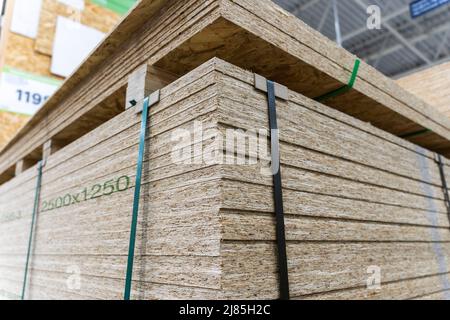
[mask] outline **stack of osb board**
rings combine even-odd
[[[409,75],[397,80],[397,83],[405,89],[414,94],[450,118],[450,61]]]
[[[93,110],[98,104],[125,86],[131,73],[142,64],[149,63],[176,74],[183,74],[216,56],[243,68],[252,70],[310,98],[314,98],[346,84],[350,78],[356,57],[340,48],[270,1],[212,0],[186,0],[180,1],[158,0],[141,1],[63,86],[0,154],[0,173],[13,165],[15,160],[26,156],[30,151],[42,145],[61,131],[66,129],[77,119]],[[450,122],[419,99],[410,94],[366,64],[362,62],[354,89],[339,97],[326,101],[327,105],[341,110],[375,126],[397,135],[410,134],[425,128],[432,130],[422,136],[411,139],[415,143],[447,155]],[[24,143],[17,143],[23,139]]]
[[[155,299],[278,298],[278,286],[272,178],[267,173],[267,154],[252,153],[250,133],[268,131],[267,99],[264,93],[254,88],[254,74],[214,58],[161,90],[161,102],[151,107],[145,157],[143,186],[133,284],[133,299]],[[448,296],[449,223],[434,154],[289,90],[287,101],[277,100],[289,273],[291,297],[296,299],[321,298],[356,299],[360,298],[401,299]],[[36,226],[26,299],[122,299],[134,185],[140,118],[134,107],[129,109],[49,158],[43,172],[41,207]],[[30,170],[1,186],[0,292],[4,298],[18,297],[21,290],[37,171]],[[365,287],[374,267],[381,270],[381,288]],[[233,134],[244,135],[244,143],[230,147],[230,129]],[[257,147],[268,145],[267,136],[260,134]]]
[[[362,62],[354,89],[342,96],[326,101],[327,106],[310,99],[340,87],[350,79],[355,57],[336,46],[269,1],[191,0],[180,1],[142,0],[0,154],[0,175],[31,157],[36,158],[45,143],[67,141],[46,159],[26,298],[80,298],[91,299],[122,298],[127,257],[139,133],[139,117],[135,112],[151,89],[161,88],[161,101],[151,107],[144,170],[144,177],[132,297],[136,299],[203,298],[275,298],[279,297],[272,178],[266,171],[267,155],[241,146],[235,150],[226,142],[227,128],[238,135],[268,128],[267,96],[254,88],[254,72],[289,87],[288,100],[277,100],[289,275],[292,298],[392,299],[448,297],[449,224],[435,151],[448,154],[450,121]],[[0,186],[1,242],[1,286],[4,297],[17,297],[21,289],[36,177],[35,164]],[[425,128],[432,130],[411,143],[396,136]],[[220,156],[228,153],[249,163],[223,163]],[[149,64],[159,72],[135,73]],[[149,84],[165,74],[173,75],[157,85]],[[268,144],[264,134],[258,146]],[[131,96],[138,88],[142,89],[141,95]],[[131,107],[130,100],[136,100],[139,106]],[[201,135],[191,131],[201,126]],[[87,134],[76,139],[79,130]],[[446,158],[444,171],[448,171],[449,162]]]

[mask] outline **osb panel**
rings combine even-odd
[[[46,298],[58,291],[61,299],[121,299],[125,272],[132,201],[134,179],[140,122],[140,118],[133,109],[129,109],[70,145],[50,156],[46,164],[42,182],[41,204],[33,249],[33,260],[27,290],[27,298],[34,299]],[[150,117],[156,120],[151,123],[148,137],[153,143],[146,145],[146,153],[142,187],[143,204],[136,241],[137,250],[134,277],[146,286],[150,281],[165,284],[174,288],[197,287],[207,291],[220,287],[220,270],[218,219],[219,190],[217,186],[218,170],[207,165],[192,166],[171,162],[173,144],[170,137],[180,128],[189,129],[197,119],[201,119],[204,126],[214,126],[215,119],[210,115],[217,105],[217,88],[211,85],[214,79],[209,73],[201,77],[208,77],[201,82],[198,75],[186,78],[161,90],[161,101],[150,110]],[[13,295],[19,292],[17,285],[24,263],[20,254],[8,254],[26,252],[27,228],[30,222],[28,213],[32,208],[36,171],[32,169],[24,172],[0,187],[0,291],[0,297],[7,291]],[[97,200],[80,202],[62,210],[45,210],[44,202],[70,189],[76,190],[82,185],[110,178],[121,177],[129,177],[129,184],[123,189]],[[62,280],[65,276],[64,270],[71,266],[81,266],[83,275],[83,283],[76,295],[66,295],[67,287]],[[178,228],[176,223],[184,216],[188,217],[190,226]],[[48,282],[45,277],[53,278],[59,274],[57,282]],[[146,223],[159,218],[164,222],[156,224]],[[62,232],[66,227],[73,228],[69,235]],[[98,210],[92,208],[95,202],[100,206]],[[145,294],[151,294],[152,290],[145,290]],[[22,204],[17,211],[17,203]],[[180,198],[189,200],[179,202]],[[94,284],[95,279],[101,279]]]
[[[5,65],[19,69],[28,72],[45,76],[52,76],[50,72],[51,59],[47,56],[34,52],[34,40],[29,38],[18,35],[13,33],[9,33],[6,45],[6,52],[4,60]]]
[[[0,70],[3,68],[4,64],[4,60],[5,58],[3,52],[5,52],[6,44],[8,40],[10,26],[12,17],[14,0],[13,2],[13,0],[6,2],[5,13],[1,20],[2,20],[2,28],[0,28]]]
[[[53,42],[56,29],[57,16],[62,16],[76,20],[79,19],[82,24],[96,29],[105,33],[109,32],[113,28],[120,18],[120,15],[112,11],[96,5],[88,1],[85,2],[85,9],[80,13],[61,3],[55,0],[44,0],[40,20],[38,35],[35,44],[35,50],[43,54],[52,55]]]
[[[19,135],[10,145],[14,145],[25,151],[23,156],[27,154],[29,145],[34,144],[36,139],[40,139],[44,135],[49,138],[43,138],[46,140],[61,131],[76,119],[83,115],[86,111],[91,109],[121,87],[126,84],[128,72],[137,64],[143,64],[142,54],[150,54],[147,52],[137,51],[134,47],[127,47],[126,53],[132,54],[131,57],[127,55],[119,62],[114,59],[108,62],[106,71],[103,64],[102,70],[107,72],[100,74],[95,74],[93,81],[99,85],[93,86],[96,97],[92,100],[90,95],[84,91],[77,101],[71,100],[55,113],[50,112],[48,106],[51,101],[55,101],[66,95],[72,95],[72,91],[75,84],[86,75],[77,73],[69,80],[65,81],[65,89],[72,88],[68,91],[55,93],[30,121],[25,128],[36,130],[32,138],[21,144],[13,143],[22,138]],[[154,25],[159,25],[161,21],[168,24],[174,25],[178,25],[180,19],[185,27],[177,32],[173,32],[168,26],[166,32],[161,39],[158,35],[161,29],[147,28],[149,34],[140,34],[131,29],[127,29],[126,34],[131,35],[135,38],[139,36],[140,42],[155,45],[149,48],[151,54],[160,49],[165,47],[172,41],[183,41],[187,32],[192,32],[193,25],[197,22],[197,17],[200,15],[199,19],[205,17],[209,11],[203,8],[211,8],[210,3],[203,4],[195,0],[191,0],[195,3],[201,4],[201,6],[194,6],[194,10],[188,15],[179,15],[175,9],[169,13],[174,15],[175,22],[168,19],[166,13],[155,21],[150,21]],[[127,68],[127,71],[111,73],[112,63],[119,63],[120,67]],[[105,58],[103,55],[89,61],[93,67],[99,67],[99,61]],[[97,76],[105,76],[112,78],[107,87],[99,86],[105,82]],[[184,0],[176,3],[188,8],[192,8],[192,3],[184,3]],[[149,12],[143,11],[139,19],[150,20],[144,19],[145,15],[151,16]],[[116,45],[108,42],[108,51],[114,49]],[[103,43],[98,50],[105,54],[106,48]],[[210,23],[216,16],[207,16],[208,21],[203,23]],[[0,173],[6,162],[7,161],[0,161]],[[155,13],[159,7],[147,9]],[[135,60],[133,65],[128,64],[131,60]],[[48,120],[40,122],[45,116]],[[38,142],[37,146],[41,145],[45,142]],[[41,130],[44,123],[46,130]],[[67,81],[73,84],[68,86]],[[43,115],[49,112],[48,117]],[[23,133],[28,130],[24,130],[20,131]],[[37,127],[33,125],[40,123]],[[37,147],[30,147],[34,149]]]
[[[121,17],[120,15],[112,11],[102,7],[98,6],[87,1],[86,4],[85,9],[82,14],[81,19],[81,23],[86,25],[97,29],[105,33],[107,33],[117,24]]]
[[[399,85],[417,96],[443,113],[450,117],[450,62],[443,64],[413,74],[400,79],[397,81]]]
[[[338,81],[347,82],[351,70],[349,62],[343,63],[332,53],[335,49],[328,44],[314,45],[319,41],[325,41],[319,37],[306,36],[310,31],[296,20],[289,21],[289,25],[275,13],[270,17],[246,19],[257,9],[243,11],[240,5],[233,5],[227,1],[173,1],[153,20],[148,18],[157,13],[166,1],[143,0],[132,13],[93,54],[64,86],[48,102],[20,135],[1,156],[4,159],[22,156],[43,143],[53,134],[64,128],[67,124],[92,109],[97,101],[101,101],[99,95],[107,96],[125,83],[127,75],[150,57],[152,62],[159,61],[170,51],[184,43],[202,30],[211,28],[221,15],[236,23],[236,28],[245,29],[255,37],[262,39],[290,55],[313,66],[315,71],[305,82],[312,83],[318,79],[318,75],[327,74]],[[401,102],[416,99],[399,97],[390,90],[380,91],[383,85],[369,79],[385,79],[374,71],[375,76],[369,78],[369,74],[357,82],[357,90],[396,112],[403,114],[414,123],[444,132],[441,126],[445,122],[442,118],[431,115],[426,118],[419,107]],[[43,134],[38,125],[45,118],[48,113],[50,129]],[[246,0],[242,4],[263,5],[269,7],[266,12],[274,5],[268,1],[254,1]],[[204,54],[204,51],[195,51],[191,54],[192,59]],[[350,56],[343,50],[337,49],[339,55]],[[259,15],[265,16],[265,8],[257,11]],[[365,104],[356,104],[365,106],[364,112],[371,111]],[[278,69],[285,67],[279,65],[279,60],[275,59]],[[248,42],[246,46],[252,46],[254,42]],[[225,44],[231,47],[235,42]],[[430,122],[443,122],[438,125]],[[142,32],[137,32],[140,25]],[[270,24],[264,23],[265,18]],[[293,84],[296,79],[290,79]],[[316,85],[322,85],[321,80]],[[175,59],[174,63],[181,64]],[[224,32],[218,28],[217,32]],[[242,67],[250,69],[248,65]],[[420,145],[426,145],[426,141]]]
[[[447,213],[441,190],[437,164],[419,152],[402,147],[402,140],[389,141],[380,130],[289,90],[288,101],[277,100],[278,123],[280,130],[280,158],[286,226],[287,253],[291,296],[295,298],[352,299],[409,299],[438,292],[448,281],[449,268],[440,262],[450,256]],[[191,130],[197,121],[210,133],[182,144],[190,150],[200,145],[218,156],[236,150],[225,144],[215,144],[228,128],[247,130],[254,128],[268,129],[267,95],[255,89],[253,74],[215,59],[193,72],[182,77],[161,90],[161,100],[149,110],[149,130],[142,181],[142,202],[137,231],[133,299],[278,299],[278,286],[272,177],[261,172],[262,163],[242,165],[231,164],[215,165],[200,161],[192,164],[173,158],[174,134],[180,130]],[[48,158],[43,175],[39,218],[33,244],[33,254],[26,294],[26,299],[121,299],[125,274],[137,154],[140,119],[133,109],[129,109]],[[0,186],[0,287],[0,297],[16,299],[23,281],[24,253],[27,249],[30,219],[34,198],[36,170],[28,170]],[[120,177],[130,177],[124,189],[98,196],[91,188],[94,184],[115,181]],[[379,266],[382,270],[383,289],[376,292],[366,290],[368,266]],[[79,267],[81,286],[73,290],[67,287],[70,267]],[[250,148],[245,148],[240,155],[250,160]],[[85,197],[79,193],[86,187]],[[74,201],[65,202],[66,195]]]
[[[0,151],[7,143],[24,124],[28,121],[29,117],[25,115],[21,115],[7,112],[3,111],[0,111]]]

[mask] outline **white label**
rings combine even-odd
[[[0,109],[13,112],[30,115],[33,115],[57,89],[59,85],[56,81],[43,79],[5,68],[0,75]]]
[[[71,7],[80,11],[84,10],[85,4],[84,5],[84,0],[59,0],[57,1]]]
[[[65,77],[70,76],[73,72],[90,53],[102,40],[104,38],[105,34],[95,29],[86,26],[63,17],[58,16],[56,30],[55,38],[53,46],[53,52],[51,68],[52,73]]]
[[[14,8],[13,13],[11,25],[11,31],[30,38],[36,38],[38,31],[39,22],[42,0],[15,0]]]

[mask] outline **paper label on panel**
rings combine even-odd
[[[0,110],[29,115],[33,115],[44,103],[58,88],[61,83],[60,81],[23,72],[9,67],[5,67],[0,74]]]
[[[53,51],[51,67],[51,73],[65,77],[69,77],[72,73],[91,52],[104,38],[105,34],[93,28],[88,27],[64,17],[58,16],[57,21],[55,37],[53,45]]]
[[[31,38],[36,38],[38,31],[39,21],[42,3],[42,0],[15,0],[14,7],[11,24],[11,31],[18,34]]]

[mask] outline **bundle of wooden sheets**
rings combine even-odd
[[[95,117],[90,114],[97,105],[127,85],[129,75],[143,64],[154,65],[175,74],[182,75],[214,57],[218,57],[240,67],[260,74],[310,98],[316,97],[347,84],[351,76],[356,57],[341,48],[268,0],[141,0],[131,12],[51,98],[44,106],[0,153],[0,175],[31,152],[62,132],[69,130],[73,123],[84,116],[89,115],[88,121]],[[343,95],[327,101],[327,105],[334,107],[395,135],[411,134],[424,129],[431,129],[427,134],[413,137],[412,141],[422,146],[445,155],[450,154],[450,121],[439,113],[363,62],[360,67],[354,89]]]
[[[289,90],[289,101],[277,101],[290,285],[292,298],[387,299],[448,297],[449,222],[443,197],[438,167],[434,160],[434,154]],[[254,74],[217,59],[213,59],[163,89],[160,102],[151,108],[147,144],[132,298],[153,299],[278,298],[278,285],[272,179],[263,169],[266,157],[255,158],[249,147],[232,149],[226,142],[227,131],[240,129],[244,132],[269,128],[266,94],[254,88]],[[37,220],[27,295],[31,299],[121,299],[123,294],[139,130],[139,115],[131,108],[49,158],[43,172],[41,207]],[[0,295],[6,298],[17,298],[21,291],[37,171],[30,170],[1,187]],[[381,269],[381,288],[366,287],[374,267]],[[235,164],[244,150],[248,164]],[[221,154],[231,155],[235,163],[221,161]],[[180,139],[184,132],[191,132],[191,139]],[[200,135],[193,129],[200,124],[202,128]],[[200,157],[195,157],[195,149],[202,150]],[[189,154],[193,156],[178,158],[178,154]]]
[[[129,92],[161,89],[161,100],[150,108],[133,282],[132,299],[277,299],[279,294],[272,176],[267,173],[268,149],[268,110],[266,93],[255,88],[255,73],[288,86],[288,97],[277,101],[283,195],[285,214],[290,293],[293,299],[395,299],[450,298],[449,271],[450,225],[435,151],[447,151],[450,122],[418,99],[407,93],[363,63],[354,90],[321,104],[311,99],[345,84],[352,71],[355,57],[336,47],[269,1],[212,0],[158,1],[143,0],[0,154],[0,174],[48,141],[68,141],[46,159],[26,290],[26,299],[123,299],[139,136],[141,97],[134,108],[130,106]],[[36,164],[0,186],[0,297],[20,299],[37,176]],[[425,128],[431,131],[413,140],[417,145],[396,136]],[[143,79],[135,74],[142,65],[155,67],[168,77],[146,71]],[[444,159],[444,172],[448,182],[449,161]],[[259,148],[253,149],[256,131]],[[75,139],[77,131],[87,133]]]

